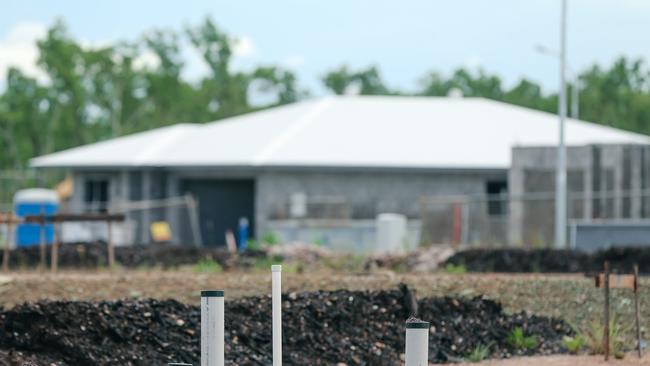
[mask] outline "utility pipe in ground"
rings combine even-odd
[[[282,366],[282,334],[281,311],[281,277],[282,265],[272,265],[272,328],[273,350],[273,366]]]
[[[224,291],[220,290],[211,290],[207,291],[201,291],[201,366],[224,366]]]
[[[406,342],[405,365],[408,366],[428,366],[428,349],[429,323],[418,319],[413,316],[406,321]]]

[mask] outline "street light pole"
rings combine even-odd
[[[567,0],[561,0],[560,48],[560,78],[559,101],[558,109],[559,115],[559,142],[557,148],[557,156],[555,198],[555,248],[560,249],[566,248],[566,230],[567,212],[566,208],[567,200],[567,178],[566,157],[565,134],[565,122],[567,109],[566,100],[566,24]]]
[[[574,82],[572,90],[571,103],[571,118],[575,119],[579,119],[579,100],[580,86],[580,82],[579,75],[576,74],[578,73],[574,73]]]
[[[575,119],[579,119],[579,103],[581,83],[579,76],[575,69],[572,68],[570,64],[567,61],[565,65],[566,69],[566,75],[572,75],[573,81],[573,86],[571,90],[571,105],[570,114],[571,118]],[[555,50],[546,47],[542,45],[536,45],[535,50],[541,54],[553,57],[559,61],[560,61],[560,53]]]

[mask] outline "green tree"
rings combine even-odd
[[[51,117],[52,104],[47,89],[39,85],[35,79],[27,77],[14,67],[8,70],[7,81],[7,89],[0,101],[0,127],[3,139],[7,144],[6,156],[3,160],[14,169],[19,170],[23,168],[24,162],[28,158],[50,152],[53,146],[52,130],[54,126]]]
[[[259,82],[259,88],[258,92],[275,94],[275,101],[270,105],[281,105],[295,102],[307,95],[307,92],[299,90],[297,86],[296,77],[291,71],[285,70],[276,66],[269,66],[265,67],[259,67],[252,73],[250,88],[252,83]],[[252,91],[249,88],[249,93]]]
[[[385,95],[398,94],[398,92],[389,90],[386,86],[377,68],[373,66],[359,71],[352,71],[347,68],[348,67],[344,65],[325,74],[322,79],[323,83],[328,89],[336,94],[341,95],[349,92],[351,87],[358,87],[358,93],[362,95]]]
[[[235,38],[222,30],[211,20],[207,18],[197,26],[187,27],[181,34],[170,30],[154,30],[133,41],[92,47],[84,46],[69,33],[63,21],[56,21],[43,39],[37,43],[39,52],[38,65],[47,74],[48,82],[40,82],[15,69],[8,70],[4,90],[0,91],[0,142],[4,149],[0,157],[0,169],[25,170],[29,158],[78,145],[179,122],[207,122],[263,108],[295,102],[309,94],[301,89],[294,73],[277,65],[267,64],[246,71],[233,68]],[[650,71],[643,61],[622,57],[606,68],[596,64],[580,74],[580,118],[632,131],[650,134]],[[480,70],[472,71],[460,68],[448,75],[432,72],[427,73],[410,95],[445,96],[458,89],[465,97],[483,97],[553,113],[557,111],[557,93],[545,93],[540,85],[525,78],[511,87],[505,86],[499,76]],[[388,95],[407,94],[387,86],[376,66],[353,70],[344,65],[323,74],[322,84],[334,94],[344,94],[351,91],[366,95]],[[209,68],[209,73],[195,83],[184,80],[182,76],[185,65],[180,45],[187,40],[202,56]],[[157,61],[142,65],[145,58]]]
[[[650,73],[642,60],[629,60],[622,57],[615,61],[609,69],[603,69],[596,65],[579,75],[582,85],[580,100],[581,115],[585,119],[624,129],[650,134]]]
[[[212,74],[203,80],[200,87],[204,105],[209,108],[213,118],[221,118],[240,114],[249,110],[247,99],[247,91],[249,80],[249,76],[241,72],[231,72],[231,65],[233,44],[235,40],[219,29],[210,19],[206,18],[203,24],[195,28],[187,28],[187,34],[195,48],[200,51]]]
[[[479,70],[478,74],[476,75],[464,69],[458,69],[446,80],[436,72],[431,72],[421,80],[421,91],[416,94],[427,96],[446,96],[453,90],[457,90],[467,97],[481,97],[498,100],[502,100],[504,93],[499,76],[493,75],[488,75],[483,70]]]

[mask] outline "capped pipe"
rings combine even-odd
[[[282,265],[272,265],[271,269],[272,271],[272,329],[273,351],[273,366],[282,366],[282,334],[281,311],[281,277]]]
[[[428,349],[429,323],[411,316],[406,322],[406,342],[405,365],[408,366],[428,366]]]
[[[224,334],[225,330],[224,321],[224,290],[209,290],[207,291],[201,291],[201,366],[224,366]]]

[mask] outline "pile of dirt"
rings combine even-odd
[[[451,264],[457,266],[463,265],[469,272],[540,273],[594,273],[602,270],[604,261],[609,261],[613,271],[624,273],[631,273],[634,263],[638,264],[641,273],[650,273],[650,247],[620,247],[590,253],[568,250],[540,249],[471,249],[458,252],[448,259],[444,265]]]
[[[562,352],[561,337],[573,333],[564,321],[522,313],[507,315],[499,304],[487,299],[425,298],[416,302],[410,290],[403,285],[398,289],[387,291],[340,291],[283,294],[283,356],[285,365],[330,365],[340,363],[351,365],[398,365],[404,349],[404,322],[418,307],[418,317],[431,322],[429,358],[433,362],[453,362],[469,354],[479,346],[489,346],[493,358],[525,354],[549,354]],[[42,302],[25,304],[0,313],[0,354],[21,352],[23,359],[34,359],[42,366],[54,363],[58,365],[162,365],[172,361],[199,364],[200,309],[171,300],[122,300],[97,302]],[[228,365],[269,365],[272,359],[271,338],[271,298],[265,296],[226,301],[226,360]],[[517,326],[524,330],[524,334],[536,336],[536,346],[527,350],[517,349],[506,339]],[[8,361],[0,360],[2,366],[15,365]]]
[[[205,259],[210,259],[215,261],[225,268],[250,265],[252,259],[257,257],[266,256],[265,252],[258,250],[249,250],[235,257],[223,248],[183,246],[164,244],[121,246],[115,247],[115,254],[116,262],[121,266],[129,268],[135,268],[143,266],[161,266],[166,268],[194,264]],[[69,243],[59,246],[59,267],[66,268],[96,268],[108,265],[107,244],[99,241],[92,243]],[[21,248],[16,248],[10,252],[10,267],[15,269],[32,268],[38,266],[40,259],[40,248],[36,246]],[[48,247],[46,252],[48,265],[50,262],[50,248]],[[0,261],[3,255],[0,250]]]

